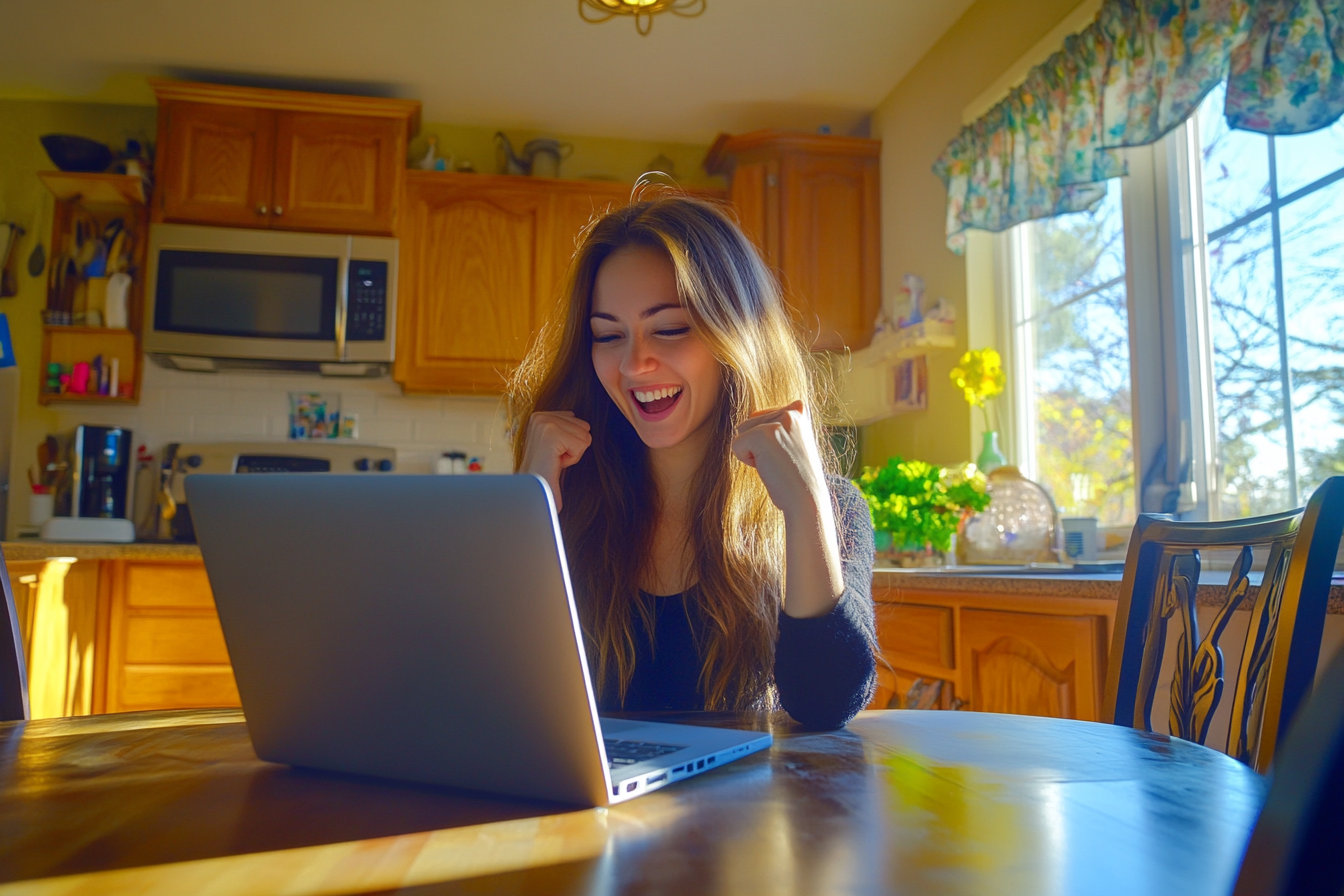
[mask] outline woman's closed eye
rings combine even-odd
[[[690,326],[678,326],[674,327],[667,327],[661,328],[655,331],[656,335],[667,337],[676,337],[688,334],[690,331]]]
[[[604,344],[613,342],[623,337],[622,333],[594,333],[592,338],[594,343]]]

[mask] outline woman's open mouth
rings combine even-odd
[[[647,390],[630,390],[641,417],[648,421],[656,421],[666,418],[671,412],[681,397],[684,389],[680,386],[665,386]]]

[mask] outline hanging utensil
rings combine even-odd
[[[46,199],[44,195],[39,200],[38,222],[35,231],[36,243],[28,259],[27,269],[30,276],[36,278],[42,274],[46,266],[46,256],[43,244],[43,234],[45,219]]]

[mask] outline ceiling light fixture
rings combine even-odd
[[[697,17],[705,11],[706,0],[578,0],[579,14],[586,21],[592,23],[604,22],[616,16],[634,16],[638,34],[648,35],[651,29],[653,17],[658,14],[668,12],[684,17]]]

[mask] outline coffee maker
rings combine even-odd
[[[132,432],[124,428],[82,425],[60,438],[64,464],[63,475],[58,480],[54,503],[56,516],[89,518],[124,519],[128,517],[128,502],[133,453]]]

